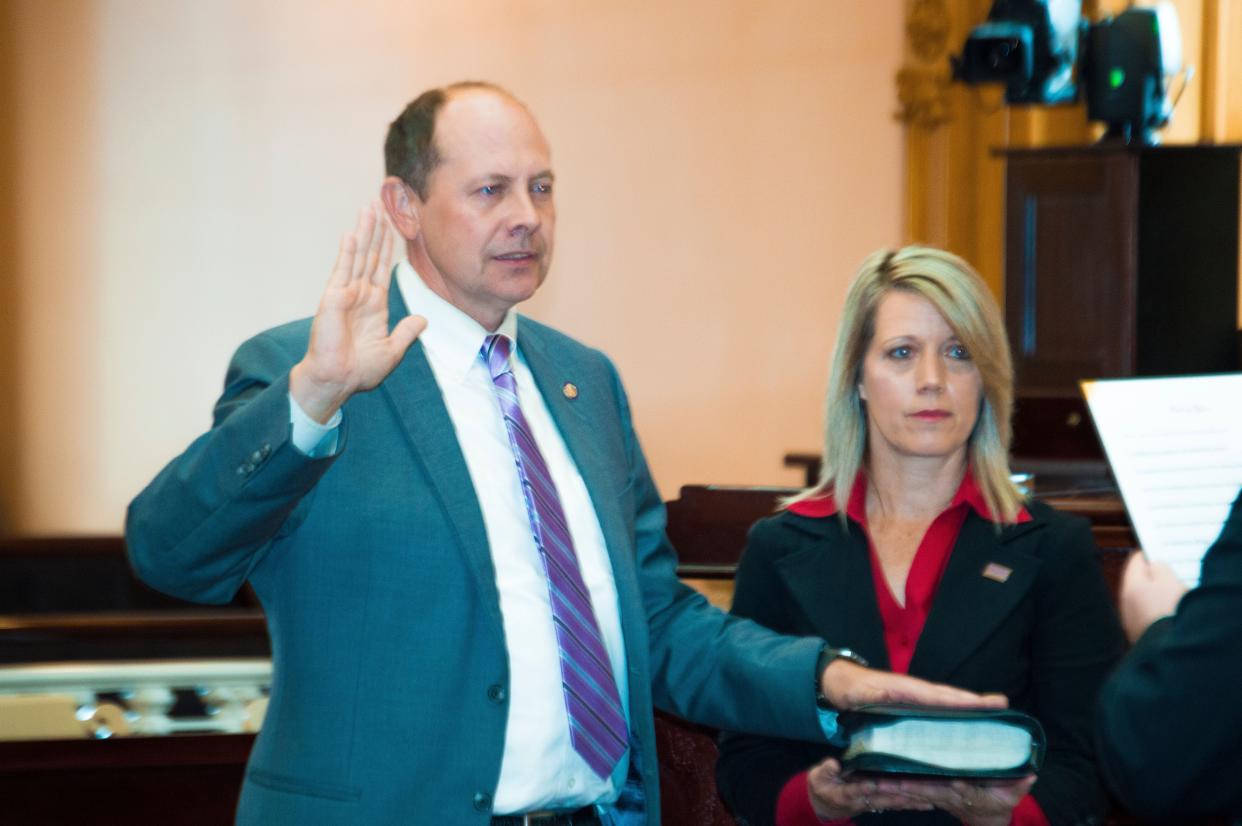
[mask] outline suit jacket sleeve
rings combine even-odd
[[[736,815],[751,826],[761,826],[774,823],[777,801],[783,787],[790,778],[832,754],[834,750],[826,742],[810,743],[781,738],[726,732],[721,735],[720,754],[717,766],[717,784],[722,797]],[[782,550],[771,534],[769,523],[761,521],[751,529],[747,546],[736,573],[732,614],[751,619],[778,632],[793,633],[798,625],[787,613],[789,598],[780,583],[776,561]]]
[[[259,335],[242,345],[230,364],[223,393],[215,407],[213,427],[162,470],[128,507],[125,536],[131,561],[140,578],[157,589],[192,601],[225,604],[234,596],[275,537],[296,523],[295,511],[334,459],[309,459],[292,445],[288,395],[288,371],[304,352],[305,344],[290,325]],[[341,446],[346,435],[342,424]]]
[[[654,704],[684,718],[717,728],[730,728],[807,739],[822,739],[814,702],[814,668],[822,641],[814,637],[789,638],[719,611],[701,595],[678,580],[676,555],[665,533],[666,513],[634,432],[626,396],[614,368],[613,374],[627,453],[629,493],[633,496],[635,565],[647,620],[650,677]]]
[[[1095,762],[1091,739],[1092,713],[1101,686],[1122,652],[1124,641],[1116,613],[1095,556],[1096,547],[1089,524],[1083,519],[1055,513],[1040,578],[1034,592],[1034,613],[1030,639],[1031,712],[1044,726],[1049,748],[1032,793],[1051,824],[1078,823],[1101,818],[1109,807]]]
[[[1101,767],[1110,786],[1127,806],[1144,817],[1182,817],[1242,814],[1242,705],[1237,700],[1237,688],[1242,679],[1242,499],[1239,495],[1217,541],[1204,556],[1200,584],[1183,598],[1174,616],[1152,624],[1102,690],[1097,721],[1097,745]]]

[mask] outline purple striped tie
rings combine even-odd
[[[534,538],[545,568],[554,625],[559,648],[563,692],[570,725],[570,738],[575,750],[596,774],[606,780],[627,748],[627,729],[614,676],[581,572],[559,496],[545,462],[520,407],[515,379],[509,361],[511,346],[509,338],[496,334],[486,337],[481,354],[489,369],[515,459]]]

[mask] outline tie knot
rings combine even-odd
[[[512,344],[509,338],[502,334],[493,334],[486,337],[482,348],[481,355],[486,363],[492,378],[495,379],[504,374],[512,372],[509,363]]]

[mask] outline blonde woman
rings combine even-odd
[[[1016,781],[973,784],[960,781],[874,782],[843,779],[832,746],[727,734],[717,772],[721,792],[734,811],[749,824],[884,823],[1053,824],[1086,822],[1107,808],[1091,757],[1089,716],[1096,692],[1121,651],[1122,637],[1085,522],[1024,499],[1009,479],[1008,455],[1013,372],[1000,312],[981,280],[963,260],[937,249],[908,247],[868,257],[848,292],[830,375],[823,472],[819,482],[753,528],[737,576],[733,611],[785,633],[820,636],[847,646],[874,666],[984,692],[998,692],[1043,723],[1050,745],[1041,774]]]

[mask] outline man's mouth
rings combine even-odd
[[[518,251],[492,256],[497,260],[518,262],[532,260],[537,257],[536,253],[532,251]]]

